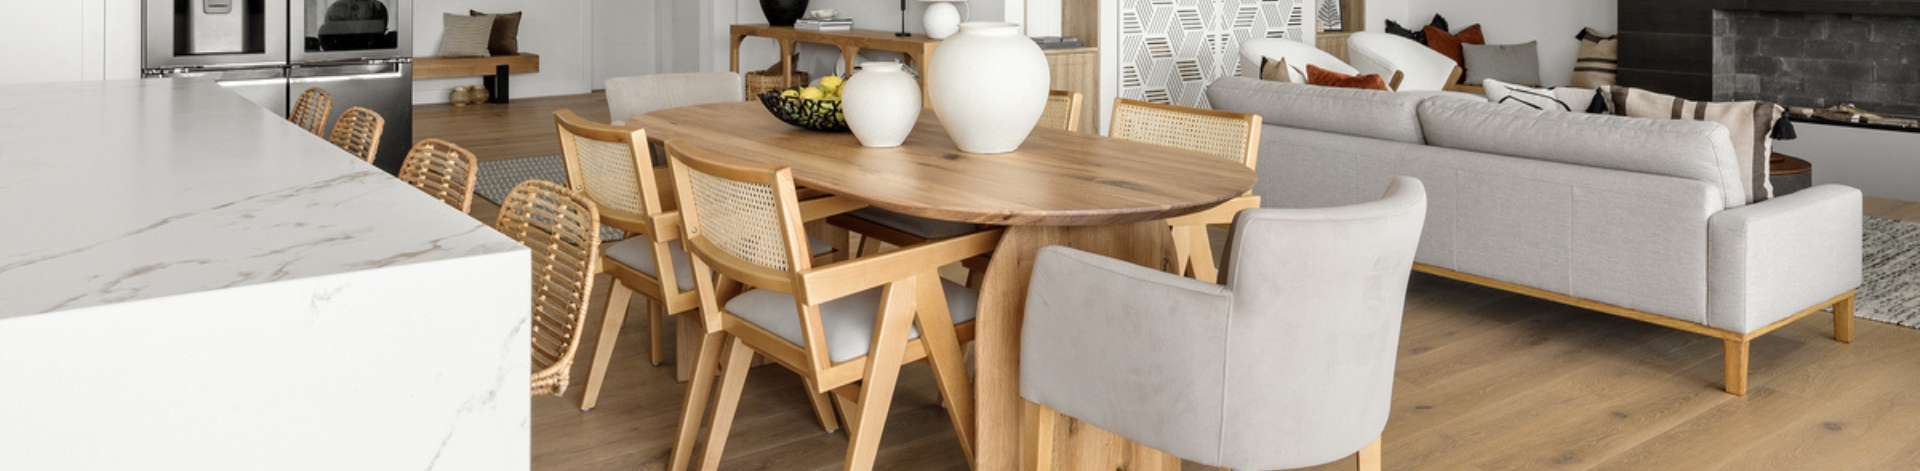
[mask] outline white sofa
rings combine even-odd
[[[1854,290],[1861,284],[1862,194],[1842,185],[1824,185],[1747,205],[1728,131],[1718,123],[1634,118],[1549,111],[1454,98],[1449,94],[1394,93],[1297,85],[1229,77],[1214,82],[1206,93],[1214,108],[1263,116],[1256,192],[1267,207],[1327,207],[1369,201],[1393,175],[1413,176],[1426,183],[1430,211],[1416,259],[1418,270],[1720,338],[1727,356],[1726,389],[1744,394],[1749,341],[1787,323],[1833,306],[1836,339],[1850,341]]]

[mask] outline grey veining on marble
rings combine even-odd
[[[522,250],[514,241],[210,82],[185,80],[134,80],[0,87],[0,222],[0,322],[22,316],[360,270]]]

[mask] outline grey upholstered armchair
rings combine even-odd
[[[1039,252],[1030,287],[1022,340],[1021,395],[1041,412],[1042,437],[1049,437],[1054,410],[1186,460],[1241,470],[1288,469],[1324,464],[1360,451],[1362,469],[1379,469],[1379,438],[1388,418],[1399,330],[1406,289],[1426,210],[1425,190],[1419,180],[1401,176],[1392,181],[1383,200],[1352,206],[1314,209],[1250,209],[1237,214],[1219,284],[1211,284],[1067,248],[1049,247]],[[1039,439],[1040,456],[1050,456],[1051,444]]]

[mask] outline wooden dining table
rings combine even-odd
[[[1248,192],[1255,180],[1254,172],[1241,163],[1193,151],[1053,129],[1036,129],[1017,151],[1001,154],[961,153],[930,109],[923,112],[907,142],[896,148],[863,148],[852,134],[808,131],[780,122],[755,101],[671,108],[628,118],[627,125],[644,129],[654,142],[681,139],[706,150],[742,159],[791,167],[797,184],[878,207],[923,218],[1006,226],[982,281],[976,329],[976,469],[984,471],[1007,471],[1022,467],[1023,433],[1030,433],[1032,417],[1023,417],[1019,389],[1021,332],[1027,288],[1036,251],[1048,245],[1063,245],[1169,271],[1174,270],[1170,230],[1165,218],[1202,211]],[[1059,426],[1053,461],[1065,469],[1179,470],[1180,461],[1092,426]]]

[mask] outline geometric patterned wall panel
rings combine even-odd
[[[1239,73],[1238,47],[1241,42],[1257,38],[1285,38],[1304,40],[1312,24],[1310,0],[1120,0],[1120,96],[1132,99],[1208,109],[1204,92],[1206,85],[1218,78]]]

